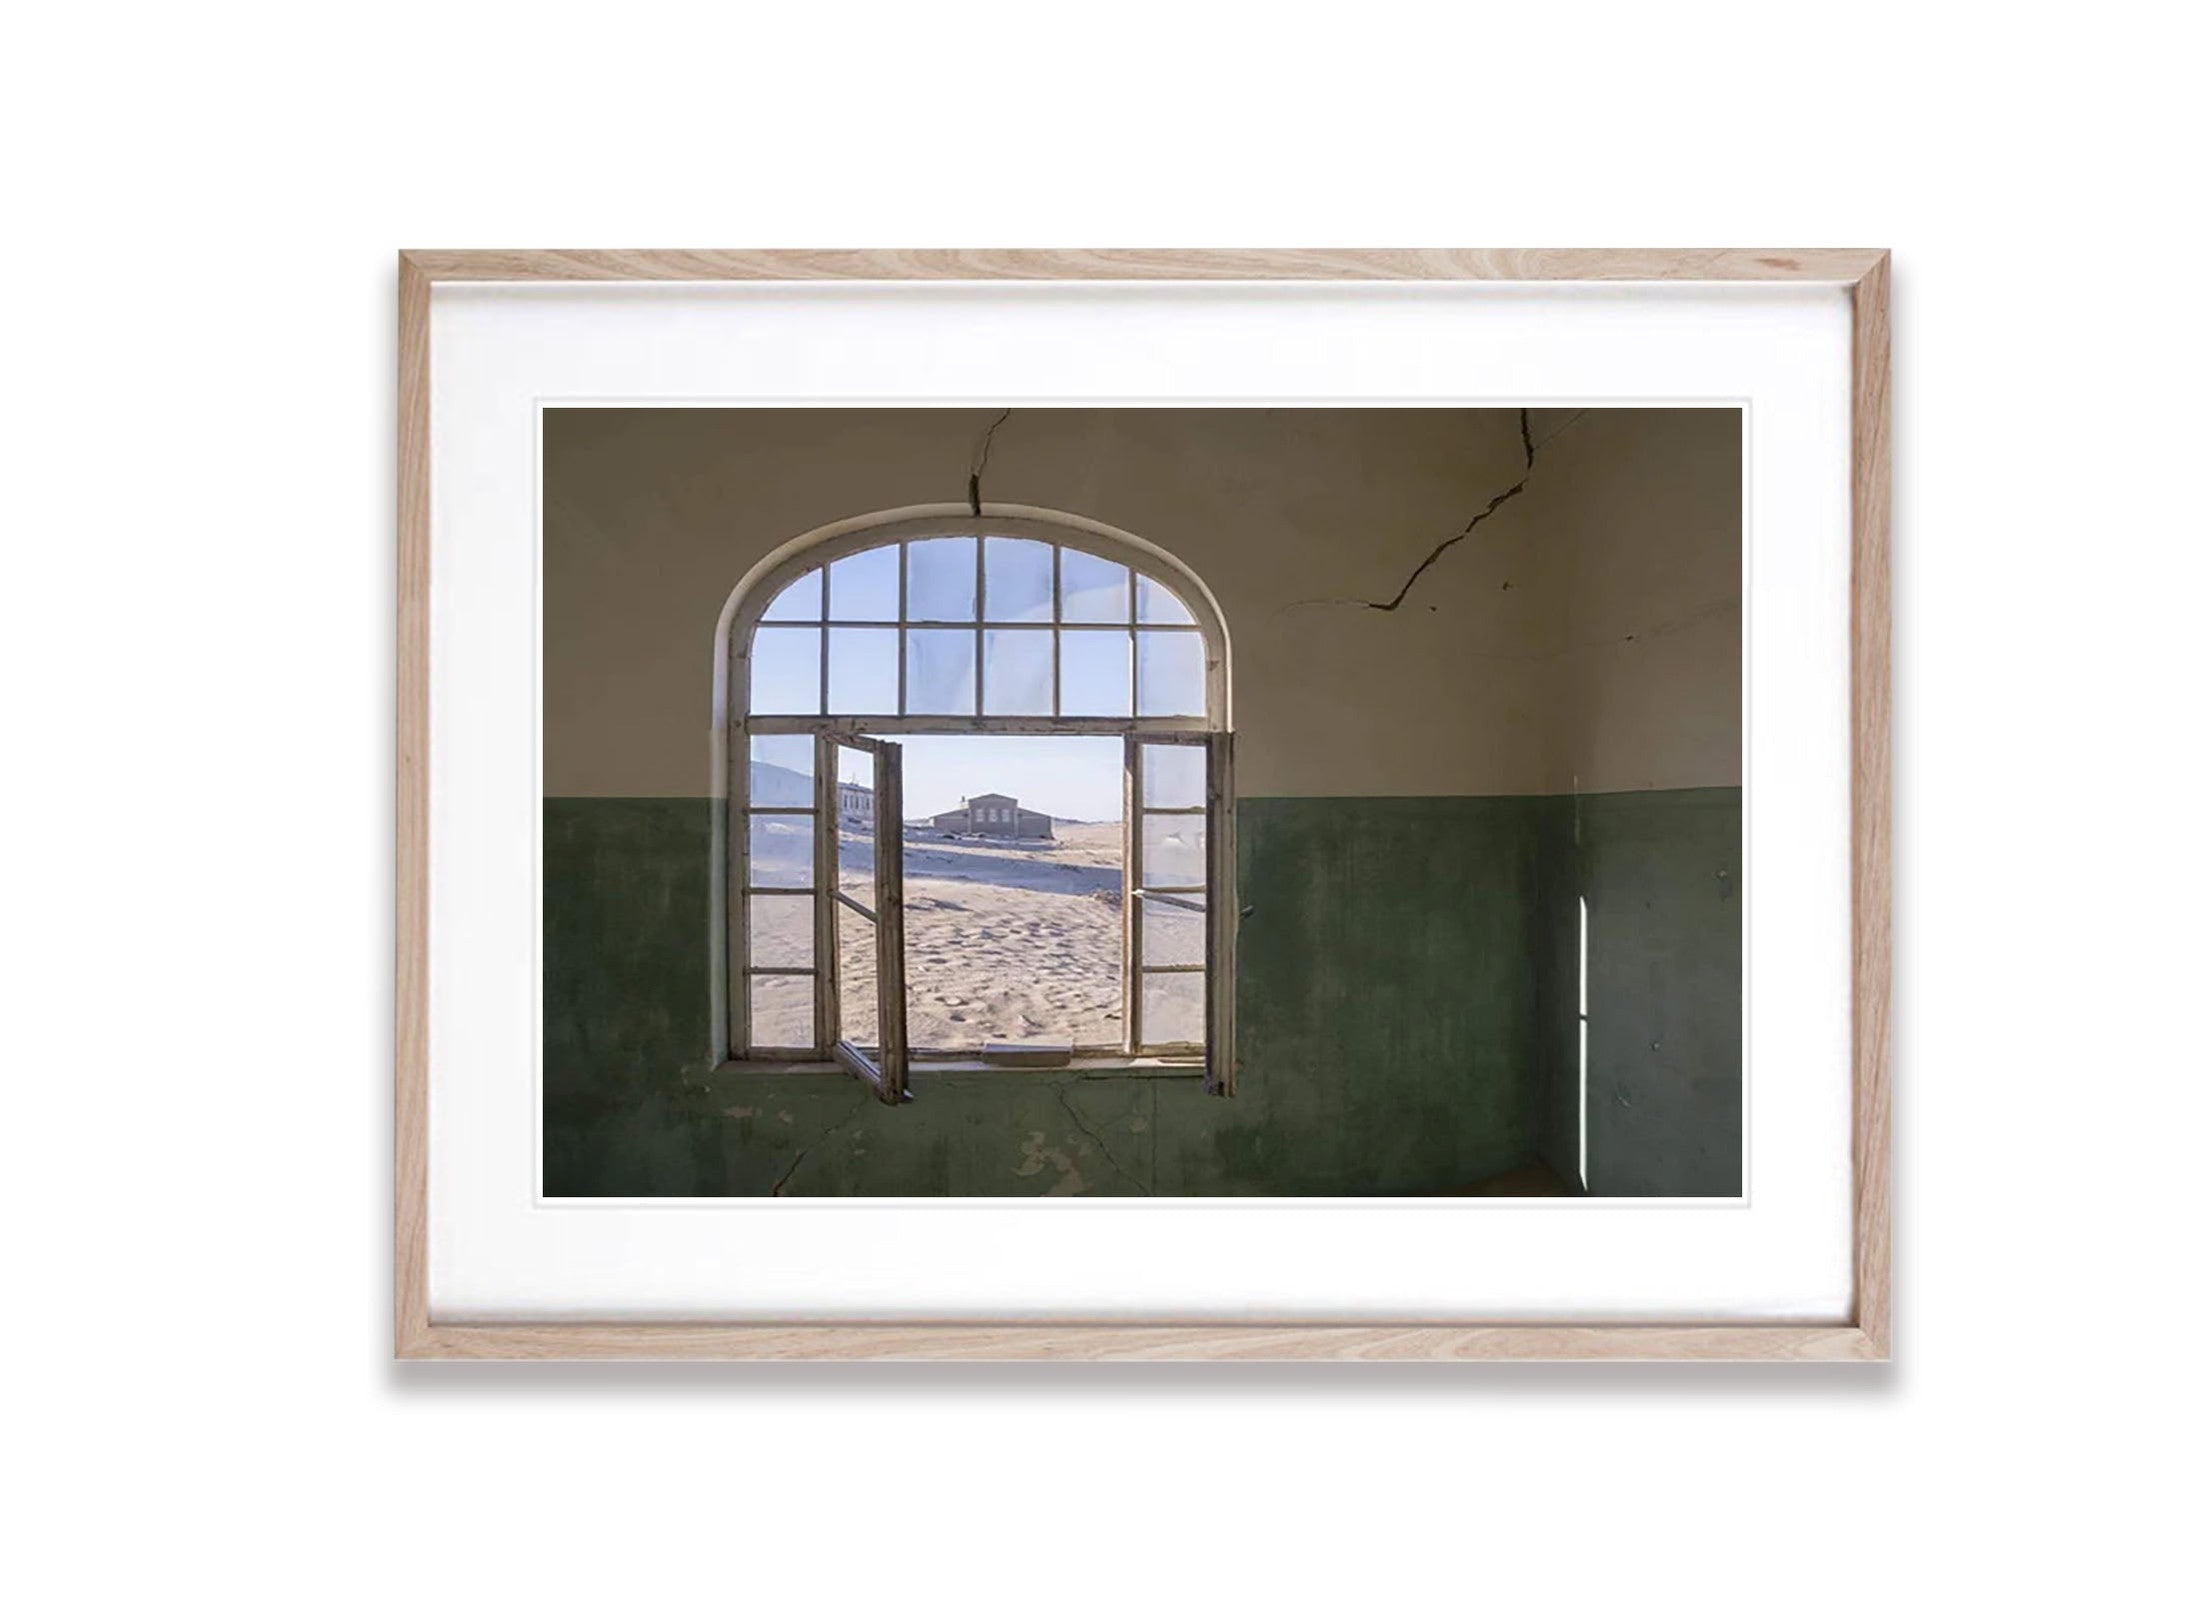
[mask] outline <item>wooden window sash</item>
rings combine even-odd
[[[1200,1046],[1207,1092],[1224,1097],[1233,1095],[1235,1084],[1234,1000],[1235,939],[1233,735],[1226,732],[1135,731],[1125,735],[1124,1006],[1127,1048],[1134,1054],[1190,1052],[1189,1040],[1155,1040],[1145,1037],[1144,977],[1203,972],[1204,1038]],[[1144,884],[1144,821],[1151,815],[1202,815],[1205,821],[1205,881],[1200,884]],[[1205,915],[1205,960],[1202,966],[1145,962],[1141,907],[1150,902],[1199,895]],[[1153,807],[1144,802],[1142,750],[1157,745],[1197,746],[1205,749],[1206,790],[1202,807]]]
[[[818,853],[819,902],[820,967],[831,971],[830,1029],[819,1034],[841,1066],[870,1084],[882,1103],[897,1104],[907,1101],[909,1060],[905,974],[905,900],[903,877],[902,749],[898,743],[848,734],[817,734],[818,793],[838,793],[837,754],[844,747],[872,757],[875,907],[865,907],[840,888],[838,865],[845,821],[836,803]],[[871,924],[879,1008],[877,1047],[866,1051],[848,1038],[838,980],[840,947],[838,908],[844,904]]]

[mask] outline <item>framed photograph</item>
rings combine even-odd
[[[1888,257],[1880,250],[409,252],[401,256],[396,1351],[403,1358],[1882,1359],[1888,1356]]]

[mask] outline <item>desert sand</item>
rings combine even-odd
[[[988,1042],[1062,1041],[1108,1048],[1122,1043],[1122,824],[1057,823],[1055,840],[1003,840],[945,836],[925,827],[908,828],[904,844],[908,1010],[912,1049],[974,1049]],[[874,1043],[877,1033],[875,963],[868,921],[841,907],[843,1013],[853,1042]],[[753,965],[809,966],[811,950],[807,899],[756,899],[752,927]],[[808,978],[752,978],[755,1042],[799,1046],[810,1044],[810,987]],[[807,885],[808,818],[756,818],[751,837],[754,882],[792,887]],[[1204,846],[1198,818],[1149,819],[1147,881],[1180,884],[1198,882]],[[1149,907],[1146,934],[1150,964],[1197,964],[1204,920],[1194,899]],[[1195,1038],[1201,979],[1196,974],[1148,977],[1147,1007],[1162,1026],[1153,1037]],[[871,905],[872,839],[852,832],[842,838],[842,887]]]

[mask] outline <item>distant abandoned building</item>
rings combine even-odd
[[[859,829],[867,830],[873,825],[875,800],[874,792],[868,787],[848,781],[838,783],[838,808],[843,824]]]
[[[961,808],[934,816],[933,825],[937,831],[993,837],[1051,839],[1053,835],[1052,818],[1046,814],[1022,808],[1016,797],[993,793],[968,797]]]

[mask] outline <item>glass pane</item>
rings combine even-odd
[[[771,602],[762,615],[764,621],[820,621],[820,604],[822,588],[822,571],[812,569],[788,584]]]
[[[755,714],[813,715],[819,711],[819,628],[758,628],[751,636],[751,671],[750,710]]]
[[[1052,622],[1052,546],[1031,540],[988,538],[984,540],[985,584],[985,621]]]
[[[813,887],[815,833],[811,816],[766,815],[749,817],[749,880],[752,885],[772,887]]]
[[[1138,641],[1138,714],[1142,716],[1199,715],[1205,714],[1204,643],[1197,633],[1140,633]]]
[[[1147,744],[1141,746],[1143,765],[1141,776],[1142,802],[1148,808],[1203,808],[1206,803],[1206,748],[1201,744]]]
[[[875,1048],[881,1031],[876,961],[876,933],[872,923],[844,905],[836,905],[838,936],[838,973],[840,1000],[840,1038],[865,1048]]]
[[[874,828],[875,819],[874,760],[866,751],[836,747],[838,879],[840,890],[868,907],[876,907]]]
[[[887,545],[833,561],[830,572],[829,621],[898,621],[899,613],[900,545]]]
[[[908,545],[908,619],[912,621],[975,621],[976,545],[975,538],[922,539]]]
[[[812,979],[807,977],[766,976],[750,978],[750,1033],[753,1046],[765,1048],[810,1048],[814,1046],[814,1015]]]
[[[974,714],[976,690],[976,631],[972,630],[912,631],[907,634],[907,709],[910,714]]]
[[[750,738],[749,805],[814,809],[814,739],[808,735],[757,735]]]
[[[1064,547],[1061,558],[1062,612],[1064,621],[1112,623],[1125,623],[1129,618],[1129,571],[1124,565]]]
[[[1145,896],[1140,900],[1142,923],[1142,961],[1147,966],[1204,966],[1206,956],[1205,896]]]
[[[1137,576],[1137,619],[1142,623],[1171,624],[1192,624],[1194,617],[1173,592],[1143,574]]]
[[[1156,884],[1182,888],[1205,885],[1206,879],[1206,819],[1201,815],[1147,815],[1141,821],[1143,854],[1141,886]]]
[[[834,714],[867,713],[892,714],[898,712],[898,634],[891,629],[831,628],[829,672],[829,711]]]
[[[1064,631],[1061,636],[1061,711],[1063,715],[1122,716],[1130,714],[1128,631],[1094,631]]]
[[[750,896],[748,900],[750,967],[811,968],[814,942],[813,896]]]
[[[867,791],[874,786],[875,760],[868,750],[837,744],[831,746],[835,764],[835,778],[843,786],[854,784]]]
[[[985,645],[985,711],[987,715],[1052,715],[1053,633],[1049,631],[987,631]]]
[[[1166,1044],[1204,1045],[1204,973],[1146,975],[1142,979],[1143,1035],[1141,1045],[1148,1048]]]

